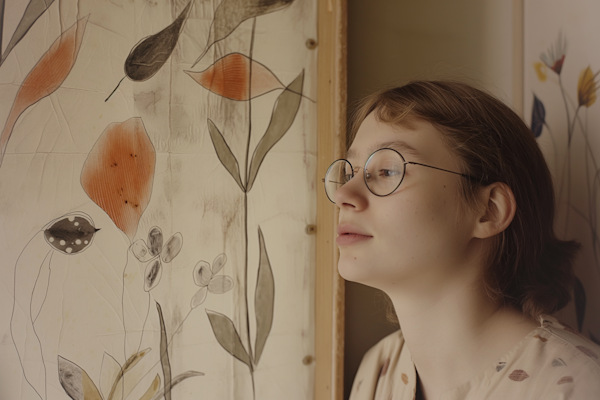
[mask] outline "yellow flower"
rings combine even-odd
[[[578,83],[578,96],[579,106],[589,107],[595,103],[596,99],[596,92],[597,88],[595,80],[597,73],[595,76],[592,72],[589,66],[581,72]]]
[[[547,73],[546,75],[547,70],[547,66],[542,62],[537,62],[535,63],[534,64],[534,68],[540,82],[545,82],[547,78]]]

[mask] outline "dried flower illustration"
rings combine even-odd
[[[227,260],[226,255],[224,254],[219,254],[215,259],[211,268],[210,264],[205,261],[199,261],[196,265],[193,272],[193,278],[196,285],[200,287],[198,291],[193,297],[191,301],[191,307],[194,308],[202,304],[206,299],[208,292],[216,294],[222,294],[227,292],[233,288],[233,279],[226,275],[217,275],[223,267]]]
[[[552,70],[557,74],[560,75],[566,54],[567,48],[567,42],[561,31],[559,34],[555,44],[551,45],[549,49],[544,53],[541,54],[540,57],[543,62],[546,66]]]

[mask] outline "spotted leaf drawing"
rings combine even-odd
[[[125,73],[132,81],[144,81],[149,79],[157,73],[166,62],[172,53],[176,45],[182,30],[183,26],[193,2],[194,1],[190,0],[187,5],[170,25],[161,31],[142,40],[132,49],[125,62]]]
[[[0,66],[2,65],[12,50],[21,40],[41,15],[53,4],[54,0],[30,0],[20,21],[3,53],[0,53]],[[0,44],[3,43],[2,36],[4,15],[3,14],[5,5],[4,4],[4,0],[0,0]]]
[[[255,295],[256,332],[256,340],[254,360],[257,365],[261,356],[273,323],[275,292],[275,286],[273,274],[268,255],[262,231],[259,226],[258,232],[259,234],[259,245],[260,249],[258,273]]]
[[[202,59],[209,49],[214,43],[223,39],[229,35],[245,20],[279,10],[288,6],[294,1],[292,0],[222,0],[215,11],[213,21],[210,28],[209,37],[204,50],[194,63],[192,68]]]
[[[81,183],[84,190],[91,199],[108,214],[118,228],[126,234],[132,242],[137,230],[139,220],[149,202],[152,189],[156,157],[154,148],[148,136],[140,118],[131,118],[124,122],[110,124],[102,134],[91,150],[81,172]]]
[[[206,310],[208,316],[215,336],[220,345],[230,354],[247,365],[252,371],[252,365],[248,354],[242,343],[239,335],[233,323],[229,318],[222,314],[208,310]]]
[[[211,139],[218,157],[222,164],[231,175],[242,190],[243,191],[245,190],[240,177],[239,166],[238,162],[216,125],[208,118],[208,126]]]
[[[70,72],[76,60],[82,41],[88,19],[86,15],[59,36],[49,49],[40,59],[26,77],[19,89],[0,136],[0,167],[1,167],[8,142],[18,119],[25,110],[43,98],[48,96],[58,89]]]
[[[531,129],[535,136],[535,137],[539,137],[541,135],[545,121],[546,112],[543,104],[534,94],[534,101],[532,109]]]
[[[59,219],[52,222],[51,225],[44,229],[44,236],[47,242],[55,249],[64,254],[77,254],[87,249],[91,244],[94,236],[99,229],[95,228],[94,224],[90,217],[85,214],[81,213],[79,214],[72,214]]]
[[[304,70],[280,95],[275,103],[270,122],[265,133],[259,142],[253,154],[248,176],[247,191],[250,191],[256,178],[259,169],[265,157],[269,151],[285,134],[291,126],[297,114],[302,96],[302,92],[304,75]]]
[[[63,388],[69,397],[74,400],[103,400],[97,388],[87,373],[80,367],[76,364],[58,355],[58,366],[59,380]]]
[[[218,60],[212,65],[202,72],[185,71],[188,75],[203,87],[218,95],[234,100],[246,100],[260,96],[274,90],[283,88],[284,86],[272,72],[262,64],[254,60],[250,60],[247,56],[239,53],[231,53]]]

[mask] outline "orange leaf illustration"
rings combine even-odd
[[[189,76],[202,86],[214,93],[233,100],[246,100],[257,97],[274,90],[283,88],[284,86],[272,72],[262,64],[256,61],[250,59],[245,55],[238,53],[231,53],[218,60],[212,65],[202,72],[185,71]],[[250,67],[252,76],[250,80]]]
[[[82,41],[88,19],[87,16],[82,18],[60,35],[29,73],[21,85],[0,137],[0,166],[1,166],[9,138],[20,115],[29,107],[58,89],[70,72],[76,60]]]
[[[132,242],[137,230],[139,220],[149,202],[152,189],[156,156],[154,148],[146,132],[141,118],[131,118],[122,123],[114,123],[109,125],[92,148],[83,167],[81,175],[81,184],[88,196],[109,215],[118,228],[122,230]]]

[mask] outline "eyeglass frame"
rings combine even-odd
[[[365,173],[363,173],[363,179],[366,187],[372,194],[378,197],[385,197],[390,195],[396,191],[403,181],[406,173],[406,166],[407,164],[424,166],[430,168],[458,175],[473,181],[481,182],[481,180],[470,175],[457,172],[417,162],[407,161],[401,153],[394,149],[386,147],[375,150],[369,157],[368,157],[362,170],[367,170],[366,166],[375,154],[383,150],[390,150],[399,155],[403,162],[403,172],[401,180],[393,190],[389,193],[382,195],[377,194],[372,191],[367,182],[367,178]],[[329,166],[325,175],[326,178],[333,166],[333,165],[339,161],[345,161],[350,165],[352,173],[352,177],[345,182],[342,186],[355,177],[355,168],[362,168],[360,167],[353,167],[349,160],[341,158],[334,161]],[[334,200],[330,198],[327,189],[325,178],[321,179],[324,184],[325,192],[328,199],[335,204]]]

